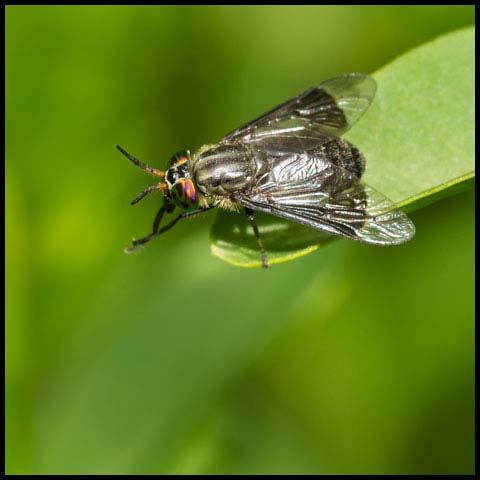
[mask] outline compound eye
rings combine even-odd
[[[193,183],[190,179],[183,179],[174,184],[171,190],[171,195],[176,204],[185,209],[197,204],[197,195]]]
[[[186,150],[181,150],[173,155],[170,160],[169,163],[169,167],[170,167],[184,163],[188,160],[188,151]]]

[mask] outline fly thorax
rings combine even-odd
[[[247,145],[235,144],[227,144],[223,145],[213,146],[207,150],[201,149],[194,159],[192,173],[194,181],[203,194],[208,195],[220,195],[229,196],[236,192],[243,190],[249,187],[253,180],[257,169],[256,164],[255,157],[252,151]]]

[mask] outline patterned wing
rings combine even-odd
[[[222,139],[221,143],[227,143],[240,140],[247,142],[256,136],[259,131],[266,131],[273,134],[284,129],[284,122],[308,124],[316,127],[319,132],[331,136],[340,136],[353,126],[368,108],[372,101],[376,91],[376,83],[374,79],[365,74],[351,73],[330,79],[277,106],[273,109],[242,126],[227,135]]]
[[[371,187],[360,182],[355,174],[319,155],[308,152],[293,154],[282,156],[271,156],[258,176],[254,186],[249,192],[243,192],[233,197],[243,206],[268,213],[337,235],[366,243],[382,245],[393,245],[405,242],[414,236],[415,228],[411,220],[388,199]]]

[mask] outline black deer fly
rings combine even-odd
[[[175,225],[180,219],[195,215],[215,207],[238,211],[244,209],[258,242],[263,268],[268,266],[267,257],[254,216],[254,211],[261,211],[356,241],[380,245],[396,245],[407,241],[415,235],[415,226],[408,217],[383,195],[360,181],[365,169],[365,158],[356,147],[340,137],[353,126],[371,104],[376,90],[376,83],[369,75],[353,73],[329,79],[280,105],[228,134],[216,144],[203,145],[193,156],[189,151],[180,151],[172,157],[165,172],[144,164],[118,146],[119,150],[136,165],[161,181],[140,193],[131,204],[136,203],[150,192],[158,190],[163,192],[164,201],[154,220],[152,232],[146,237],[133,241],[133,247],[126,249],[127,254],[134,251]],[[176,206],[183,211],[161,228],[160,224],[164,214],[173,212]]]

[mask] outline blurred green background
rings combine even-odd
[[[152,7],[6,7],[6,473],[474,473],[474,205],[471,191],[444,200],[411,215],[417,227],[417,237],[405,246],[383,249],[341,240],[307,257],[266,270],[233,268],[210,255],[208,230],[215,212],[181,223],[138,255],[127,256],[121,253],[132,237],[147,234],[160,199],[152,195],[133,209],[128,202],[151,181],[115,150],[117,142],[150,165],[161,167],[179,148],[197,149],[283,100],[328,77],[351,71],[373,72],[403,52],[441,34],[474,23],[474,7]]]

